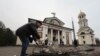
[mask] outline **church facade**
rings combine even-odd
[[[47,45],[53,45],[54,42],[56,42],[60,45],[69,45],[67,46],[72,45],[72,30],[73,29],[62,26],[64,25],[64,22],[63,22],[56,17],[54,15],[53,17],[49,17],[45,18],[42,22],[43,22],[41,27],[37,29],[39,34],[42,38],[41,39],[43,43],[47,43]],[[35,19],[28,18],[28,22],[35,22]],[[17,45],[21,45],[21,40],[20,42],[19,38],[17,38],[17,42],[16,43]],[[33,43],[30,44],[34,44],[34,40]],[[45,41],[48,40],[48,42]]]
[[[78,25],[79,23],[79,28],[78,33],[77,31],[79,45],[96,45],[95,37],[94,36],[94,32],[88,25],[88,20],[86,18],[86,14],[84,12],[80,12],[78,18],[79,20]]]

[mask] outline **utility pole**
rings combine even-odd
[[[74,42],[73,43],[76,48],[78,45],[78,41],[76,40],[75,31],[73,19],[72,20],[72,24],[73,32]]]

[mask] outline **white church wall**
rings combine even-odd
[[[69,44],[72,45],[72,31],[70,31],[69,34]]]
[[[64,43],[65,46],[66,44],[66,31],[64,29],[62,32],[62,39]]]
[[[45,37],[46,32],[45,34],[45,28],[43,24],[42,29],[42,36],[41,40],[43,40]]]
[[[82,39],[83,38],[79,36],[78,39],[79,44],[82,45],[83,44]]]
[[[47,36],[46,36],[48,33],[48,26],[42,25],[42,36],[41,40],[43,40],[47,39]]]
[[[91,36],[92,35],[85,35],[84,38],[81,36],[78,37],[79,44],[81,45],[85,44],[83,42],[84,40],[86,45],[96,44],[94,36],[93,38],[93,42]]]
[[[92,43],[91,35],[87,35],[85,36],[86,44],[91,45]]]
[[[88,42],[86,43],[91,45],[92,44],[96,44],[95,39],[94,37],[91,37],[91,35],[87,35],[86,41]]]

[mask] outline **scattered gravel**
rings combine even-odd
[[[7,47],[0,47],[0,56],[20,56],[21,48],[20,46],[7,46]],[[82,53],[82,52],[78,52],[77,54],[76,52],[70,52],[68,55],[70,55],[70,56],[75,56],[76,54],[81,55],[81,56],[100,56],[100,47],[94,47],[95,50],[94,51],[86,52],[83,51],[83,53],[85,53],[85,54],[79,54]],[[28,54],[31,54],[32,53],[33,47],[28,47],[27,52]],[[76,50],[76,49],[74,49],[73,47],[67,47],[65,49],[68,49],[69,51],[71,51],[71,50]],[[63,49],[64,49],[64,48]],[[75,55],[74,54],[75,54]]]

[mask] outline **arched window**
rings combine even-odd
[[[81,35],[86,34],[83,32],[81,32]]]
[[[92,34],[92,32],[89,33]]]
[[[86,36],[82,36],[84,40],[85,37]]]
[[[83,41],[84,44],[87,42]]]

